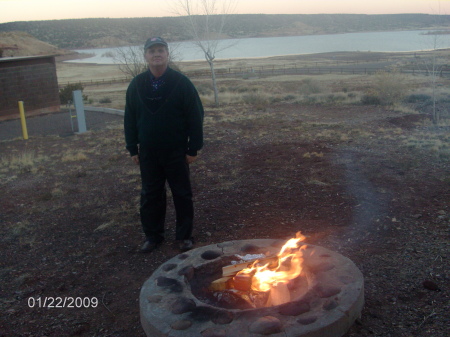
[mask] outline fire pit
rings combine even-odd
[[[285,281],[273,281],[267,289],[256,289],[255,272],[252,259],[254,255],[261,261],[258,268],[271,267],[271,272],[275,270],[274,264],[286,242],[278,240],[254,240],[231,241],[199,248],[176,256],[159,267],[141,288],[140,303],[141,323],[148,337],[165,336],[242,337],[267,335],[281,337],[338,337],[344,335],[361,313],[364,300],[363,277],[353,262],[341,255],[319,246],[304,244],[289,251],[297,250],[302,254],[288,258],[287,264],[298,273]],[[287,267],[278,262],[279,271],[285,271]]]

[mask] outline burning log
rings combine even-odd
[[[242,291],[250,291],[251,289],[253,275],[249,274],[238,274],[232,278],[232,282],[233,288]]]
[[[274,257],[270,257],[261,259],[255,259],[250,261],[232,265],[226,266],[222,268],[222,276],[225,277],[230,276],[234,276],[240,271],[249,268],[253,266],[255,262],[259,265],[261,266],[267,264],[269,268],[275,268],[278,264],[278,258],[279,257],[275,256]]]
[[[221,291],[232,288],[231,287],[231,283],[232,277],[230,276],[226,277],[223,277],[212,282],[209,287],[209,290],[214,291]]]
[[[279,305],[290,301],[290,292],[286,283],[279,282],[268,291],[252,291],[252,284],[254,273],[238,273],[243,270],[255,266],[265,266],[269,268],[275,268],[279,265],[278,257],[268,257],[270,258],[257,259],[242,263],[226,266],[222,268],[222,277],[212,282],[209,287],[209,290],[215,292],[225,292],[222,301],[231,303],[232,302],[239,302],[243,300],[251,307],[259,307]]]
[[[242,290],[248,290],[251,286],[251,277],[244,277],[244,275],[239,275],[236,281],[237,273],[243,270],[252,266],[255,262],[259,265],[267,264],[272,267],[275,267],[278,263],[278,259],[276,256],[267,258],[250,260],[242,263],[231,265],[226,266],[222,268],[222,277],[212,282],[209,287],[209,291],[221,291],[233,288],[237,289]],[[236,288],[235,283],[237,283],[237,288]]]
[[[228,299],[233,299],[236,295],[253,307],[275,306],[290,302],[291,298],[291,293],[288,287],[288,283],[300,276],[302,270],[303,256],[302,248],[298,244],[305,238],[299,231],[295,238],[288,240],[277,255],[273,257],[263,258],[222,267],[222,278],[218,279],[211,283],[209,289],[216,292],[220,291],[229,293]]]

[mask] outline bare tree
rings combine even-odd
[[[448,64],[448,59],[442,59],[442,57],[439,57],[439,50],[442,45],[441,37],[448,33],[446,31],[445,29],[442,31],[436,30],[428,33],[431,37],[431,46],[429,54],[429,57],[419,58],[421,61],[427,72],[427,74],[430,78],[430,82],[432,93],[432,118],[433,124],[439,124],[440,120],[440,112],[437,106],[437,92],[438,80],[443,70]],[[441,13],[441,5],[439,0],[438,3],[438,15],[435,17],[440,17]],[[436,23],[436,27],[443,27],[437,21]]]
[[[437,92],[438,80],[442,71],[443,67],[446,65],[445,61],[439,58],[439,32],[431,32],[433,46],[429,57],[423,60],[427,71],[428,76],[430,77],[430,81],[432,93],[432,118],[433,124],[439,124],[440,120],[440,112],[437,108]]]
[[[119,67],[120,71],[126,75],[132,78],[143,72],[147,69],[147,65],[144,56],[143,48],[138,46],[129,46],[127,47],[119,47],[115,49],[113,57],[114,61]]]
[[[139,46],[129,46],[127,47],[119,47],[114,50],[113,57],[114,63],[118,65],[121,72],[130,77],[133,78],[139,74],[147,70],[148,66],[145,60],[143,47]],[[177,52],[178,44],[171,43],[170,47],[169,60],[169,67],[179,70],[174,61],[179,58],[179,53]]]
[[[218,105],[219,101],[214,62],[216,58],[216,54],[233,45],[223,40],[224,36],[224,28],[227,22],[227,18],[234,10],[238,0],[175,0],[172,4],[172,11],[177,15],[185,17],[185,26],[186,30],[192,37],[196,46],[202,50],[204,56],[210,67],[214,93],[215,100],[215,104]]]

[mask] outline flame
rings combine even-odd
[[[279,283],[287,283],[291,280],[299,276],[302,270],[302,263],[303,261],[301,249],[298,244],[306,238],[298,231],[295,238],[288,240],[277,255],[278,259],[278,265],[274,268],[269,268],[270,262],[260,267],[258,264],[258,260],[253,263],[252,266],[241,271],[237,274],[253,274],[252,283],[251,288],[256,291],[266,292]]]

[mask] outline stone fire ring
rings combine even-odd
[[[362,274],[350,259],[322,247],[307,244],[304,255],[304,270],[308,273],[309,283],[308,292],[298,299],[291,299],[289,303],[272,307],[252,309],[226,309],[206,304],[193,295],[190,284],[198,268],[228,256],[262,253],[276,255],[285,241],[265,239],[255,240],[231,241],[198,248],[176,256],[160,266],[144,284],[140,294],[140,307],[141,323],[145,332],[148,337],[168,336],[173,337],[254,337],[264,335],[275,337],[342,337],[360,315],[364,302],[364,284]]]

